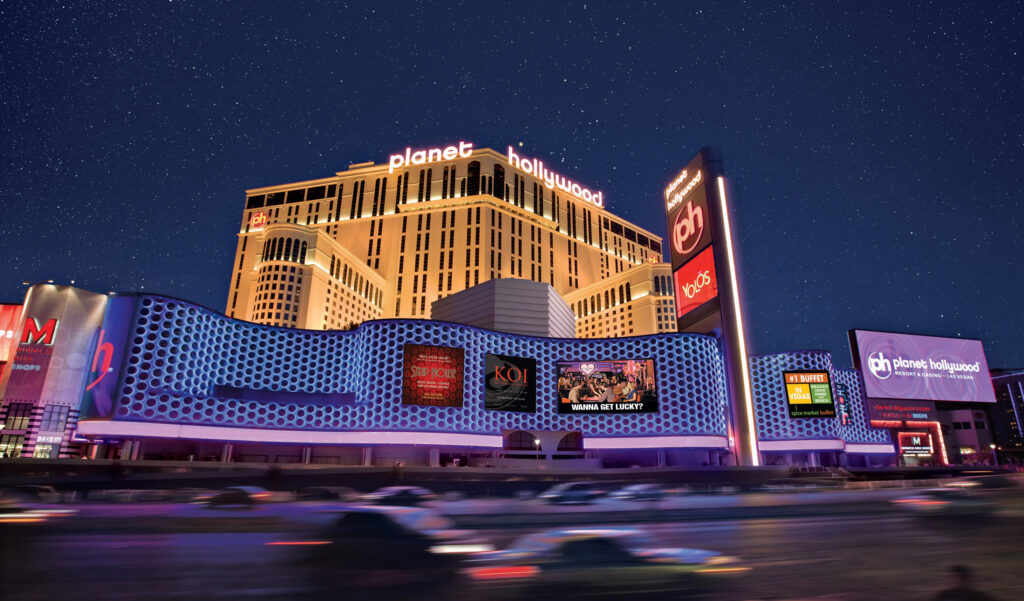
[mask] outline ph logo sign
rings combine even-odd
[[[704,211],[702,206],[695,207],[691,199],[683,210],[679,211],[672,229],[672,242],[677,254],[686,255],[693,251],[700,241],[705,227]]]
[[[891,361],[885,358],[882,352],[878,351],[870,354],[868,358],[868,368],[871,374],[877,379],[884,380],[892,376],[893,372]]]

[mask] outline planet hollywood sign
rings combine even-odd
[[[541,160],[523,157],[515,153],[512,146],[508,146],[507,160],[510,165],[543,181],[545,186],[550,189],[560,189],[600,208],[604,207],[602,191],[593,191],[547,168]],[[469,158],[473,150],[473,142],[460,141],[457,145],[417,150],[407,147],[403,153],[389,155],[389,174],[400,168],[462,158]]]

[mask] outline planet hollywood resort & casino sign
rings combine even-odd
[[[547,168],[541,160],[523,157],[515,153],[512,146],[508,146],[507,162],[513,167],[542,180],[547,188],[552,189],[558,188],[600,208],[604,207],[603,195],[601,191],[593,191]],[[473,150],[473,142],[460,141],[457,145],[414,150],[410,147],[406,148],[404,153],[390,154],[389,159],[389,174],[400,168],[456,159],[456,157],[469,158]]]

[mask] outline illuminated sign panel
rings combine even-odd
[[[521,412],[536,413],[536,360],[532,359],[491,354],[487,354],[485,361],[484,407],[488,410]]]
[[[418,405],[448,407],[463,407],[464,352],[462,348],[407,344],[403,351],[403,383],[402,402],[406,405]]]
[[[268,224],[268,218],[267,214],[261,211],[253,212],[250,218],[250,230],[256,231],[260,230]]]
[[[789,416],[793,418],[824,418],[836,416],[836,410],[832,397],[829,371],[798,371],[783,373],[786,388]]]
[[[114,401],[117,395],[118,377],[127,348],[132,326],[136,301],[135,297],[116,296],[109,299],[91,359],[88,365],[89,369],[81,409],[81,417],[112,417]]]
[[[34,317],[30,317],[25,320],[23,332],[20,340],[20,344],[25,345],[36,345],[38,344],[52,346],[54,341],[59,321],[54,317],[43,322]]]
[[[702,165],[702,159],[698,155],[665,189],[666,212],[669,231],[669,245],[673,269],[677,269],[712,243],[712,227],[709,209],[709,198],[705,172]]]
[[[550,170],[538,159],[532,159],[521,157],[514,152],[513,147],[508,146],[508,163],[514,167],[543,180],[546,186],[550,189],[558,188],[598,207],[604,207],[602,191],[594,192]]]
[[[0,306],[0,363],[9,361],[17,344],[18,339],[17,335],[18,325],[22,311],[22,305],[5,304]]]
[[[652,413],[658,411],[658,401],[655,380],[654,360],[650,359],[641,360],[565,361],[556,363],[558,392],[558,413],[563,414],[614,413]]]
[[[983,347],[981,341],[858,330],[853,330],[850,337],[856,366],[863,374],[866,396],[870,398],[941,401],[996,402],[995,396]]]
[[[473,149],[473,142],[460,141],[457,146],[453,145],[442,148],[436,148],[413,150],[408,146],[403,154],[392,154],[389,158],[389,173],[393,173],[395,169],[445,160],[452,160],[458,157],[466,158],[470,157]]]
[[[907,420],[926,421],[933,421],[937,420],[935,404],[929,401],[911,401],[880,399],[865,399],[867,413],[869,420],[878,421],[903,421]]]
[[[900,454],[910,456],[930,456],[934,454],[934,449],[933,440],[931,434],[926,432],[898,432],[898,442],[900,450]]]
[[[718,283],[715,271],[713,247],[709,247],[673,273],[677,314],[677,318],[681,318],[705,304],[718,296]]]

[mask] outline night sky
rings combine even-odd
[[[57,4],[0,2],[0,301],[21,302],[27,282],[54,280],[88,289],[165,293],[224,310],[245,189],[327,176],[361,161],[385,162],[391,152],[465,140],[503,152],[510,143],[603,195],[610,211],[666,237],[661,189],[703,145],[720,145],[731,184],[753,352],[830,349],[839,367],[851,364],[845,331],[852,327],[981,338],[993,367],[1024,367],[1024,85],[1021,3],[974,2],[717,3],[457,3],[383,2],[318,6],[158,2]]]

